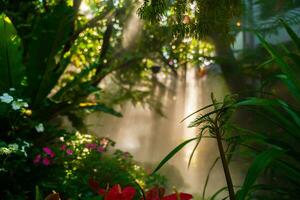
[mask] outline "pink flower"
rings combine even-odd
[[[89,143],[89,144],[84,145],[87,146],[85,147],[91,150],[92,149],[96,149],[97,145],[98,144],[93,143]]]
[[[73,154],[73,150],[69,149],[67,149],[66,152],[68,155],[72,155]]]
[[[51,165],[50,164],[50,159],[46,157],[42,159],[44,160],[42,161],[45,166]]]
[[[101,146],[100,145],[97,149],[98,152],[104,152],[105,149]]]
[[[52,158],[55,157],[55,153],[48,147],[45,147],[44,146],[43,151]]]
[[[34,164],[38,164],[39,163],[41,159],[41,155],[39,154],[37,154],[34,159],[33,162]]]
[[[64,143],[62,146],[61,144],[60,150],[64,151],[65,149],[66,151],[66,147],[67,147]]]

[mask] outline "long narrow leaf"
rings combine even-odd
[[[284,20],[280,19],[281,24],[283,25],[286,31],[289,35],[290,37],[297,46],[297,47],[300,51],[300,40],[296,33],[292,30],[292,29]]]
[[[257,36],[261,42],[262,44],[268,51],[280,68],[284,74],[286,74],[297,87],[300,88],[300,81],[299,77],[300,73],[300,68],[297,66],[290,65],[285,61],[283,56],[277,51],[267,42],[265,40],[260,34],[257,34]]]
[[[191,154],[190,155],[188,163],[188,168],[189,168],[193,157],[196,151],[196,150],[200,143],[204,134],[204,132],[208,126],[204,127],[203,127],[200,133],[197,141],[193,149]]]
[[[215,106],[214,102],[213,104],[208,105],[192,113],[185,117],[183,117],[185,118],[180,121],[182,122],[193,115],[199,112],[209,108]],[[220,104],[222,103],[218,103],[216,104]]]
[[[283,154],[283,151],[279,149],[275,148],[271,148],[267,150],[266,150],[258,155],[253,162],[248,171],[245,179],[241,189],[236,193],[237,200],[245,200],[248,193],[255,182],[261,173],[261,172],[265,170],[272,161],[278,157]]]
[[[156,172],[162,167],[177,153],[186,145],[191,142],[198,139],[200,137],[197,137],[187,140],[180,144],[176,147],[169,153],[165,156],[155,169],[153,170],[152,174]]]

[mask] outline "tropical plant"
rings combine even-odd
[[[144,187],[162,183],[165,179],[157,176],[147,176],[143,169],[136,165],[129,154],[118,151],[113,155],[101,157],[101,148],[88,153],[83,144],[77,144],[78,141],[74,135],[63,130],[57,122],[57,117],[63,115],[68,116],[77,128],[81,125],[84,112],[99,111],[111,114],[119,117],[123,115],[107,105],[115,105],[106,99],[102,100],[102,92],[97,85],[103,78],[124,65],[128,65],[135,59],[124,53],[125,49],[121,47],[121,38],[124,25],[132,11],[134,3],[125,0],[114,6],[111,1],[100,2],[94,9],[92,20],[82,14],[79,8],[81,1],[74,0],[73,5],[66,1],[19,1],[13,4],[6,1],[1,1],[0,32],[0,114],[1,124],[0,131],[1,135],[0,144],[0,174],[1,180],[5,180],[6,185],[1,184],[1,196],[10,199],[33,197],[32,192],[35,185],[39,186],[41,194],[46,194],[54,189],[60,191],[62,195],[78,197],[81,191],[87,192],[82,195],[89,195],[87,181],[89,175],[98,176],[100,172],[109,174],[113,171],[114,177],[100,177],[104,184],[110,183],[125,184],[132,183],[133,179],[139,180]],[[64,151],[57,145],[62,137],[68,142]],[[144,57],[138,56],[137,63],[141,62]],[[135,67],[126,68],[135,72]],[[95,172],[100,166],[102,171]],[[147,68],[141,68],[143,70],[147,72]],[[143,99],[145,95],[136,100]],[[117,48],[121,51],[113,51]]]
[[[222,191],[229,190],[229,198],[241,200],[248,199],[297,199],[299,195],[299,177],[300,173],[299,150],[299,122],[300,118],[299,107],[300,93],[299,74],[300,58],[298,53],[300,45],[300,40],[296,33],[283,21],[281,21],[285,29],[290,36],[294,45],[298,48],[298,52],[292,52],[285,49],[285,54],[280,53],[272,46],[259,34],[257,35],[263,45],[271,55],[271,59],[266,64],[273,62],[279,67],[281,73],[274,76],[271,80],[278,80],[285,86],[288,91],[288,98],[284,99],[278,95],[265,92],[260,93],[260,96],[237,100],[231,96],[225,97],[224,102],[218,102],[212,97],[213,103],[193,113],[188,117],[209,108],[214,108],[213,110],[201,115],[191,122],[190,127],[200,127],[200,135],[184,142],[179,145],[165,157],[154,171],[158,170],[181,149],[187,144],[193,141],[197,141],[195,148],[190,158],[191,159],[201,139],[208,137],[216,139],[220,155],[216,160],[212,167],[214,167],[217,161],[221,158],[227,183],[227,187],[222,188],[215,193],[210,199],[215,199],[219,197]],[[245,176],[244,182],[240,186],[232,182],[228,167],[230,160],[237,156],[246,158],[245,162],[252,161]],[[246,108],[256,115],[251,115],[252,124],[252,129],[241,128],[233,122],[229,120],[234,113],[242,108]],[[209,174],[204,186],[206,187],[208,182]],[[224,144],[226,143],[227,148],[224,152]],[[256,126],[262,122],[263,127]],[[205,197],[205,188],[202,196]],[[243,120],[248,120],[245,115]]]

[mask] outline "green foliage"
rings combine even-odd
[[[164,17],[169,17],[173,19],[168,22],[173,26],[173,30],[174,34],[191,36],[192,35],[198,38],[204,38],[208,36],[212,36],[218,33],[222,35],[225,39],[230,40],[232,39],[229,33],[231,21],[233,20],[241,14],[241,1],[239,0],[224,1],[216,0],[205,0],[199,1],[193,0],[189,1],[185,0],[165,1],[166,0],[159,1],[145,0],[143,6],[139,10],[139,15],[144,19],[154,22],[159,22]],[[186,16],[188,16],[189,20],[185,20]]]
[[[237,191],[236,196],[237,200],[241,200],[246,199],[247,196],[250,191],[251,188],[254,184],[256,180],[260,175],[262,171],[264,171],[267,166],[271,164],[269,163],[274,160],[277,156],[278,157],[284,153],[281,149],[271,148],[267,150],[266,150],[258,155],[257,156],[250,167],[246,176],[243,184],[241,187],[241,189]]]
[[[14,27],[12,23],[9,19],[5,14],[0,14],[0,39],[1,37],[0,44],[0,77],[0,93],[11,88],[20,88],[21,82],[24,77],[24,68],[22,62],[22,55],[21,42]]]
[[[33,197],[34,188],[38,187],[38,194],[36,193],[39,197],[48,195],[54,190],[60,194],[61,198],[84,199],[96,198],[98,195],[89,184],[89,180],[92,179],[99,181],[99,187],[106,188],[107,185],[111,186],[118,184],[125,187],[129,185],[134,187],[138,190],[140,185],[144,190],[157,186],[165,186],[165,178],[159,175],[148,175],[142,167],[137,164],[129,153],[113,148],[115,143],[111,140],[107,138],[99,138],[89,135],[77,132],[73,134],[62,131],[61,137],[47,146],[42,146],[27,145],[25,149],[28,155],[24,156],[24,152],[22,152],[22,146],[26,145],[19,141],[19,144],[9,145],[2,143],[0,147],[1,156],[5,155],[7,164],[4,167],[8,170],[1,169],[0,174],[1,180],[7,180],[1,184],[1,194],[5,199],[28,198]],[[53,156],[45,151],[45,148],[51,149]],[[50,160],[49,164],[44,162],[45,157]],[[12,183],[15,187],[10,187]]]
[[[72,28],[72,24],[74,19],[73,9],[69,7],[65,4],[61,3],[54,8],[51,12],[47,13],[41,15],[34,26],[32,33],[32,38],[28,48],[28,56],[29,58],[26,69],[27,69],[28,89],[28,94],[33,97],[33,106],[36,106],[36,104],[41,102],[48,94],[57,82],[57,81],[61,74],[64,70],[66,66],[54,60],[57,54],[62,48],[70,36]]]
[[[150,104],[156,100],[150,97],[152,84],[151,79],[151,71],[144,67],[142,60],[150,52],[144,51],[145,45],[142,41],[136,50],[125,49],[122,44],[124,28],[132,13],[135,5],[130,1],[116,2],[114,6],[112,1],[94,2],[97,6],[92,9],[92,19],[90,19],[68,1],[17,1],[13,5],[6,2],[0,1],[5,7],[0,9],[2,13],[0,19],[0,77],[0,116],[1,124],[0,131],[1,135],[0,148],[0,179],[5,180],[1,184],[0,196],[9,199],[20,199],[33,198],[34,187],[39,186],[39,196],[44,196],[54,190],[60,191],[64,196],[81,199],[80,195],[88,199],[98,196],[89,187],[87,181],[89,176],[93,176],[99,180],[103,186],[116,183],[124,185],[139,183],[142,187],[147,188],[153,185],[161,185],[166,180],[158,175],[148,176],[144,170],[134,162],[130,154],[119,151],[115,155],[111,152],[104,156],[98,151],[87,151],[83,143],[84,138],[79,139],[71,133],[61,130],[59,118],[66,115],[73,123],[74,127],[79,129],[83,125],[82,120],[85,114],[94,111],[99,111],[121,117],[121,113],[110,107],[131,99],[135,102],[143,101]],[[117,77],[123,77],[115,86],[119,89],[117,95],[124,95],[115,104],[112,98],[106,98],[105,93],[98,85],[107,75],[112,80]],[[69,153],[60,150],[60,140],[63,136],[69,149]],[[55,155],[51,160],[43,148],[51,148]],[[140,90],[135,87],[142,81],[148,91]],[[44,165],[40,159],[37,163],[39,153],[43,158],[50,159],[50,165],[46,159]],[[111,177],[103,177],[103,173],[107,174],[112,173]],[[131,56],[140,51],[139,56]],[[98,141],[94,136],[93,140]],[[11,22],[6,15],[13,21]],[[129,77],[133,78],[126,81]]]
[[[220,156],[213,164],[210,170],[213,168],[218,160],[222,160],[225,175],[227,180],[227,186],[218,190],[210,199],[214,199],[219,198],[224,191],[229,190],[229,199],[236,199],[240,200],[249,199],[297,199],[299,196],[300,159],[299,154],[299,131],[300,127],[299,98],[300,87],[299,82],[298,69],[300,65],[298,52],[291,52],[288,50],[283,53],[278,51],[267,42],[262,36],[258,34],[259,38],[272,57],[267,63],[275,62],[281,71],[276,77],[289,90],[288,97],[294,99],[285,100],[275,94],[263,93],[256,97],[251,97],[244,99],[238,100],[233,96],[227,96],[222,103],[217,102],[212,96],[213,103],[193,113],[184,119],[204,110],[214,108],[199,116],[190,123],[189,127],[200,127],[199,137],[185,141],[168,154],[161,162],[156,169],[158,169],[163,165],[181,149],[186,143],[198,139],[195,148],[199,145],[200,139],[205,137],[214,138],[218,141]],[[244,179],[243,185],[232,185],[228,181],[230,173],[226,167],[235,156],[246,158],[245,162],[252,160]],[[253,130],[245,129],[236,125],[230,120],[233,114],[242,108],[246,108],[251,111],[254,111],[252,116]],[[298,47],[299,39],[296,33],[284,22],[282,22],[284,27],[296,46]],[[222,146],[221,140],[227,141],[227,149],[222,152]],[[230,190],[234,188],[236,188],[233,196]],[[210,171],[205,183],[206,186],[209,179]],[[263,122],[263,127],[256,126]],[[205,195],[205,190],[204,188],[203,199]],[[265,121],[260,122],[260,118]],[[209,136],[204,135],[209,132]]]
[[[275,129],[273,133],[266,134],[259,132],[254,132],[258,140],[256,140],[260,146],[260,148],[255,147],[253,143],[251,144],[250,138],[239,142],[240,145],[249,145],[255,148],[249,150],[256,152],[262,152],[255,159],[250,167],[243,185],[240,191],[238,191],[237,196],[239,199],[252,198],[258,198],[263,199],[269,197],[276,199],[295,199],[299,194],[295,191],[298,191],[298,182],[295,177],[299,177],[299,156],[296,156],[299,152],[298,146],[299,142],[299,125],[300,115],[297,106],[299,103],[298,94],[300,90],[299,83],[299,78],[295,76],[298,72],[299,64],[298,60],[299,56],[297,53],[290,52],[288,51],[285,56],[272,47],[259,35],[257,35],[266,49],[268,50],[274,61],[283,73],[277,76],[288,88],[290,97],[295,97],[296,104],[280,99],[280,97],[272,98],[262,97],[264,98],[258,98],[254,97],[238,102],[235,106],[242,107],[253,107],[260,109],[258,113],[268,120],[271,125],[279,128],[279,131]],[[258,173],[258,169],[267,167],[266,163],[270,162],[271,160],[273,164],[268,166],[270,172],[272,173],[266,175],[271,177],[271,181],[266,183],[266,187],[250,187],[250,183],[254,183],[255,178],[259,177]],[[297,36],[287,24],[283,22],[285,28],[296,46],[298,45],[299,41]],[[260,195],[258,191],[267,189],[268,193],[265,195]],[[296,59],[291,59],[290,54],[294,55]],[[274,148],[278,150],[273,151]],[[275,195],[281,195],[279,197]]]

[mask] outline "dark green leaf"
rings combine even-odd
[[[264,151],[257,156],[254,160],[247,173],[246,177],[242,186],[240,190],[236,193],[237,200],[245,200],[247,195],[251,188],[261,173],[263,171],[268,167],[270,163],[278,157],[283,154],[283,150],[275,148],[271,148]]]
[[[289,35],[290,37],[297,46],[297,47],[300,51],[300,41],[298,36],[297,35],[292,29],[284,20],[280,19],[280,21]]]
[[[14,26],[10,20],[5,14],[1,14],[0,17],[0,91],[7,90],[10,88],[18,88],[21,82],[24,77],[24,68],[22,64],[22,54],[21,41],[17,34],[16,30],[15,30]]]
[[[29,85],[28,92],[30,96],[34,101],[34,105],[38,104],[41,100],[47,96],[55,84],[59,77],[59,74],[56,74],[56,67],[60,61],[55,59],[57,59],[57,55],[69,37],[72,29],[73,13],[73,9],[64,3],[60,3],[49,13],[43,14],[38,20],[34,27],[31,41],[29,45],[29,51],[28,56],[29,60],[27,64],[27,71],[28,81]]]
[[[294,83],[297,88],[300,88],[300,78],[299,80],[300,72],[300,68],[297,66],[290,65],[284,60],[284,56],[283,56],[274,48],[259,34],[257,34],[258,37],[262,44],[268,51],[274,60],[278,65],[283,73]]]

